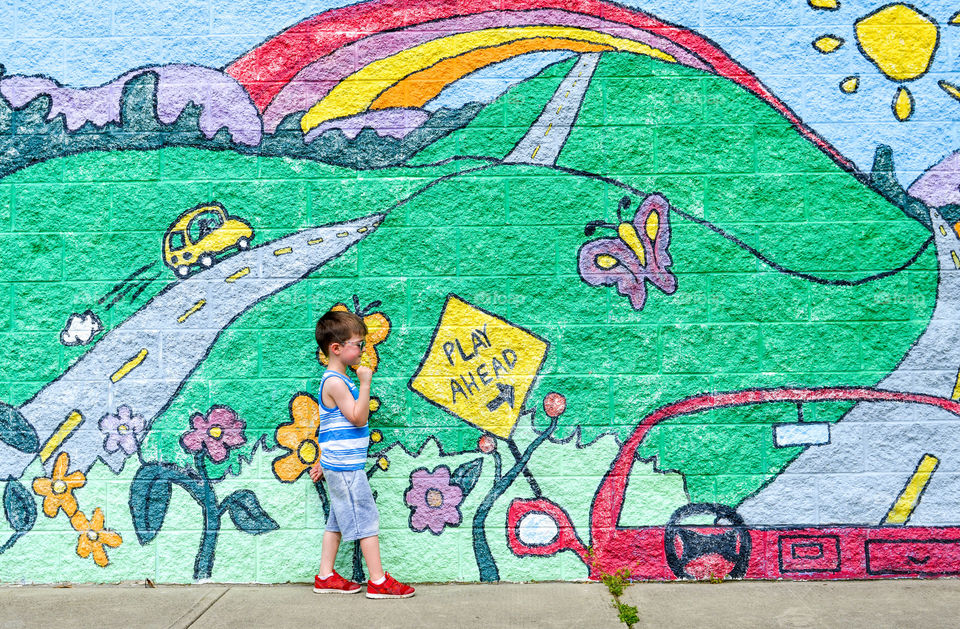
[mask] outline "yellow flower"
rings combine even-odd
[[[381,455],[377,460],[376,465],[381,469],[385,471],[389,468],[389,459],[385,455]]]
[[[44,496],[43,505],[43,511],[47,517],[54,518],[61,508],[68,517],[72,517],[77,511],[78,507],[76,499],[73,495],[73,490],[82,487],[86,480],[84,474],[78,470],[68,475],[69,461],[69,455],[63,451],[56,460],[50,477],[39,477],[35,479],[32,486],[35,493]]]
[[[273,472],[280,481],[289,483],[295,481],[319,459],[321,451],[316,437],[319,424],[319,409],[317,401],[310,395],[301,393],[295,396],[290,403],[291,422],[279,425],[275,433],[275,439],[280,446],[289,451],[289,454],[276,458],[273,463]]]
[[[77,512],[71,519],[71,523],[74,529],[80,533],[77,546],[77,554],[84,559],[92,554],[96,564],[101,567],[105,567],[109,562],[104,546],[116,548],[123,542],[121,536],[116,532],[104,529],[104,515],[99,507],[94,510],[93,517],[88,521],[82,512]]]

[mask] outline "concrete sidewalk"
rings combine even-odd
[[[50,586],[0,587],[0,629],[42,628],[148,628],[237,629],[249,627],[413,628],[420,629],[546,627],[627,628],[618,618],[610,593],[598,583],[538,583],[534,584],[475,584],[419,585],[416,597],[405,600],[368,600],[362,595],[314,595],[308,585],[209,585],[145,587],[141,584],[60,587]],[[898,627],[955,627],[960,625],[960,580],[931,581],[817,582],[642,583],[629,586],[619,600],[637,606],[640,619],[635,628],[704,627],[832,627],[877,629]]]

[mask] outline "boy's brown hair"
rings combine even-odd
[[[325,356],[329,357],[329,346],[334,343],[342,343],[348,340],[353,336],[365,337],[368,332],[367,326],[361,317],[349,311],[331,310],[322,315],[317,322],[315,330],[315,336],[318,346]]]

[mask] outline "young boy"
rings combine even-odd
[[[322,542],[320,571],[315,578],[314,593],[358,593],[362,585],[342,578],[333,568],[340,541],[358,540],[368,569],[367,598],[408,598],[415,594],[414,588],[398,582],[382,570],[378,538],[379,516],[364,469],[369,441],[368,423],[372,369],[359,365],[367,329],[362,319],[353,313],[341,311],[329,311],[317,321],[315,333],[318,348],[327,358],[328,366],[321,379],[318,399],[320,418],[318,437],[322,455],[309,472],[315,483],[325,476],[330,500],[330,510]],[[346,367],[356,366],[359,388],[346,376]]]

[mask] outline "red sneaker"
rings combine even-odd
[[[414,588],[408,585],[400,583],[387,573],[384,580],[381,584],[377,585],[370,581],[367,582],[367,588],[366,597],[371,599],[384,598],[408,598],[414,596],[415,592]]]
[[[316,593],[331,593],[352,594],[361,591],[361,584],[347,580],[334,571],[333,574],[325,579],[321,579],[319,575],[315,576],[315,582],[313,590]]]

